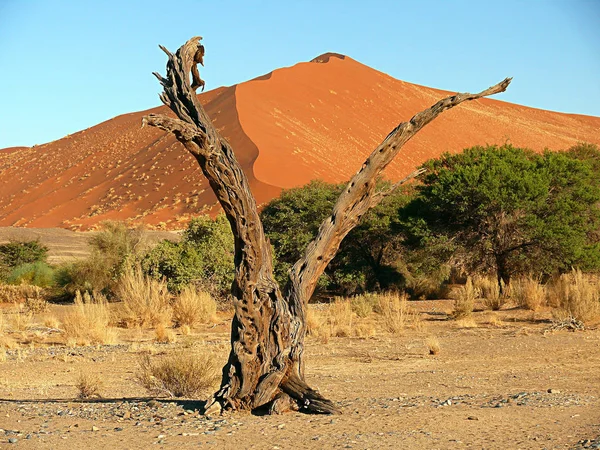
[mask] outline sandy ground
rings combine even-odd
[[[296,449],[350,448],[359,449],[444,449],[453,448],[520,449],[600,448],[600,406],[600,330],[547,332],[550,325],[543,315],[515,310],[501,311],[490,326],[488,312],[475,313],[476,328],[460,328],[442,312],[451,307],[450,302],[415,302],[424,320],[425,330],[408,330],[400,337],[380,332],[369,338],[331,338],[326,343],[309,337],[307,349],[307,379],[342,408],[342,416],[321,416],[290,413],[279,416],[257,416],[246,413],[232,413],[208,418],[198,414],[203,402],[195,400],[150,399],[134,379],[140,354],[151,349],[155,357],[183,348],[192,353],[207,348],[215,350],[224,363],[228,342],[227,317],[218,326],[201,328],[171,344],[153,344],[151,332],[120,330],[120,343],[112,346],[67,348],[56,334],[39,337],[36,342],[8,352],[0,370],[0,448],[47,449],[111,448],[136,449],[153,448]],[[76,401],[76,381],[80,372],[98,372],[103,379],[102,400]],[[434,334],[441,344],[441,353],[430,356],[424,338]]]

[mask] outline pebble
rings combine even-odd
[[[8,441],[9,443],[14,444],[18,442],[18,439],[16,438],[9,438]]]
[[[468,416],[468,418],[467,419],[472,421],[476,421],[479,420],[478,417],[474,416]]]

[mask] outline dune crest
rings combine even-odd
[[[238,85],[220,88],[201,94],[199,98],[219,130],[231,143],[247,175],[258,202],[263,203],[278,195],[281,189],[302,185],[317,177],[330,182],[344,182],[358,169],[368,154],[396,125],[445,96],[448,92],[399,81],[341,54],[325,53],[308,62],[281,69]],[[202,212],[216,214],[219,209],[215,198],[194,159],[184,151],[174,137],[151,127],[141,128],[141,119],[149,110],[122,115],[59,140],[30,148],[16,147],[0,150],[0,226],[41,227],[58,227],[78,230],[93,229],[103,220],[114,219],[143,223],[157,229],[182,229],[191,217]],[[564,149],[581,140],[600,144],[600,118],[551,112],[488,99],[467,103],[445,113],[410,141],[386,171],[386,177],[398,180],[427,159],[478,144],[501,144],[507,141],[539,151],[545,148]],[[166,112],[164,106],[149,111]]]

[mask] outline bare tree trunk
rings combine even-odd
[[[225,212],[235,238],[235,278],[232,288],[235,310],[231,334],[231,351],[223,372],[221,387],[206,407],[211,411],[221,408],[240,409],[268,408],[269,412],[276,413],[291,408],[320,413],[337,413],[340,409],[306,384],[304,375],[303,346],[305,335],[305,307],[314,290],[317,280],[336,253],[342,240],[366,212],[401,184],[420,173],[416,171],[385,192],[375,193],[375,179],[397,154],[403,144],[440,113],[463,102],[504,91],[510,82],[510,78],[478,94],[458,94],[442,100],[394,129],[379,147],[375,149],[338,199],[332,215],[323,222],[315,239],[308,247],[304,255],[293,267],[283,295],[274,279],[270,246],[265,236],[256,205],[247,180],[229,144],[217,131],[198,100],[189,80],[201,37],[195,37],[186,42],[174,55],[161,46],[169,58],[166,79],[155,73],[164,89],[160,99],[177,115],[178,119],[152,114],[144,117],[144,123],[173,133],[198,162]]]

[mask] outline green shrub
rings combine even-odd
[[[107,221],[102,223],[102,229],[89,239],[89,244],[92,250],[90,256],[86,259],[62,265],[56,270],[55,281],[57,286],[63,289],[67,297],[73,298],[76,292],[98,292],[109,298],[114,297],[116,288],[120,277],[143,253],[145,249],[145,242],[142,228],[128,228],[126,224],[122,222]]]
[[[227,296],[230,291],[234,275],[234,268],[233,255],[234,247],[233,236],[228,222],[224,215],[219,215],[214,221],[207,216],[198,217],[192,220],[184,234],[181,242],[162,241],[142,258],[142,267],[146,273],[157,279],[166,279],[169,290],[173,292],[181,292],[186,286],[193,284],[217,297]]]
[[[37,262],[23,264],[13,269],[7,276],[6,281],[10,284],[24,284],[33,285],[41,287],[51,287],[54,283],[54,269],[44,262],[39,261]]]
[[[8,243],[0,244],[0,271],[7,272],[17,267],[25,264],[29,264],[37,262],[45,262],[47,258],[48,248],[46,247],[37,240],[34,241],[20,242],[13,241]]]

